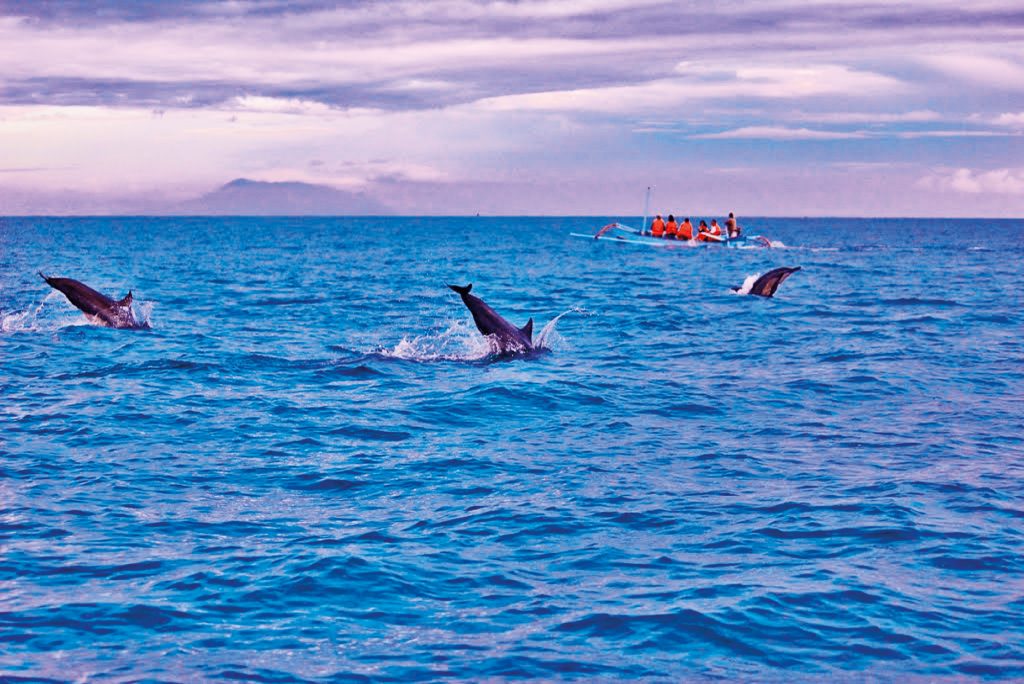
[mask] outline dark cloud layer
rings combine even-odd
[[[849,32],[875,28],[893,29],[903,26],[963,29],[1024,27],[1024,10],[1008,2],[1006,8],[955,6],[925,7],[847,3],[809,5],[778,3],[736,3],[721,11],[671,1],[612,10],[597,8],[559,15],[540,11],[530,16],[528,3],[506,3],[523,9],[519,12],[486,12],[491,2],[465,3],[480,8],[480,14],[451,12],[452,5],[441,5],[432,13],[430,0],[423,0],[420,11],[395,14],[393,8],[415,4],[370,2],[326,2],[322,0],[247,0],[243,2],[225,2],[221,0],[132,0],[7,0],[0,8],[0,16],[14,16],[50,24],[91,25],[127,22],[179,22],[262,19],[330,12],[347,19],[340,30],[346,35],[387,33],[396,28],[405,33],[421,30],[435,37],[476,37],[509,35],[523,37],[553,36],[582,39],[628,37],[650,35],[653,40],[682,36],[703,37],[713,43],[717,35],[728,33],[760,33],[785,30],[794,25],[831,27]],[[327,37],[332,34],[332,26],[321,26]]]
[[[224,105],[238,98],[253,95],[280,98],[313,100],[341,107],[353,106],[398,109],[408,108],[417,104],[411,98],[378,94],[364,88],[284,87],[269,87],[265,85],[214,81],[206,82],[170,83],[120,79],[54,78],[34,78],[7,82],[3,96],[4,103],[68,106],[127,106],[151,108],[169,108],[196,109]]]
[[[312,11],[331,6],[323,2],[251,0],[241,3],[206,0],[133,0],[129,2],[122,0],[7,0],[3,9],[3,14],[22,17],[47,23],[93,24],[174,20],[205,19],[220,17],[261,17]]]

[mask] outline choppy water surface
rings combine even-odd
[[[601,219],[32,219],[0,219],[0,672],[11,677],[67,679],[254,680],[619,679],[1024,678],[1024,222],[748,219],[747,227],[787,244],[779,250],[657,249],[570,238],[569,231],[596,231]],[[533,316],[538,330],[565,313],[546,333],[552,352],[525,359],[492,359],[457,296],[443,285],[465,283],[518,326]],[[131,288],[149,332],[96,328],[36,276],[38,271],[75,278],[118,298]],[[733,294],[729,287],[778,265],[803,266],[771,300]]]

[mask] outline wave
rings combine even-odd
[[[915,305],[930,306],[959,307],[965,306],[954,300],[935,298],[903,297],[896,297],[898,298],[879,299],[878,303],[883,305],[894,306],[917,306]]]
[[[220,369],[219,364],[207,362],[200,362],[179,358],[161,358],[148,360],[140,363],[117,363],[109,366],[72,371],[53,376],[58,380],[64,381],[93,378],[126,377],[141,375],[147,375],[164,372],[182,372],[186,374],[199,373],[207,373]]]
[[[282,306],[305,305],[320,303],[326,301],[323,297],[269,297],[253,302],[253,306],[263,307],[268,306]]]

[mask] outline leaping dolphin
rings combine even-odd
[[[70,303],[83,312],[92,323],[114,328],[140,329],[149,327],[148,323],[138,323],[135,318],[131,306],[133,299],[131,291],[120,301],[116,301],[78,281],[68,278],[48,277],[40,272],[39,274],[50,286],[64,294]]]
[[[752,285],[747,294],[760,296],[769,298],[772,297],[782,282],[791,275],[797,271],[801,270],[800,266],[791,268],[789,267],[782,267],[774,269],[760,276]],[[733,291],[739,291],[741,287],[733,287]]]
[[[469,310],[479,331],[490,339],[497,353],[520,352],[530,351],[535,348],[532,341],[533,321],[531,317],[522,328],[517,328],[506,320],[479,298],[470,294],[472,284],[465,286],[448,285],[448,287],[459,294],[463,302]]]

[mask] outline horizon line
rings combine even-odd
[[[641,218],[632,214],[494,214],[472,213],[450,214],[329,214],[301,213],[242,214],[222,213],[215,214],[131,213],[61,214],[43,213],[39,214],[2,214],[0,219],[53,218],[157,218],[161,219],[184,218],[358,218],[406,219],[449,218],[513,219],[520,218],[593,219],[602,219],[627,217]],[[769,219],[793,219],[894,220],[959,220],[1016,221],[1024,220],[1024,216],[969,215],[956,216],[950,215],[936,216],[905,214],[881,215],[827,214],[744,214],[744,220]],[[726,216],[728,212],[720,214],[692,212],[681,216],[708,217]],[[652,218],[657,214],[651,214],[645,218]]]

